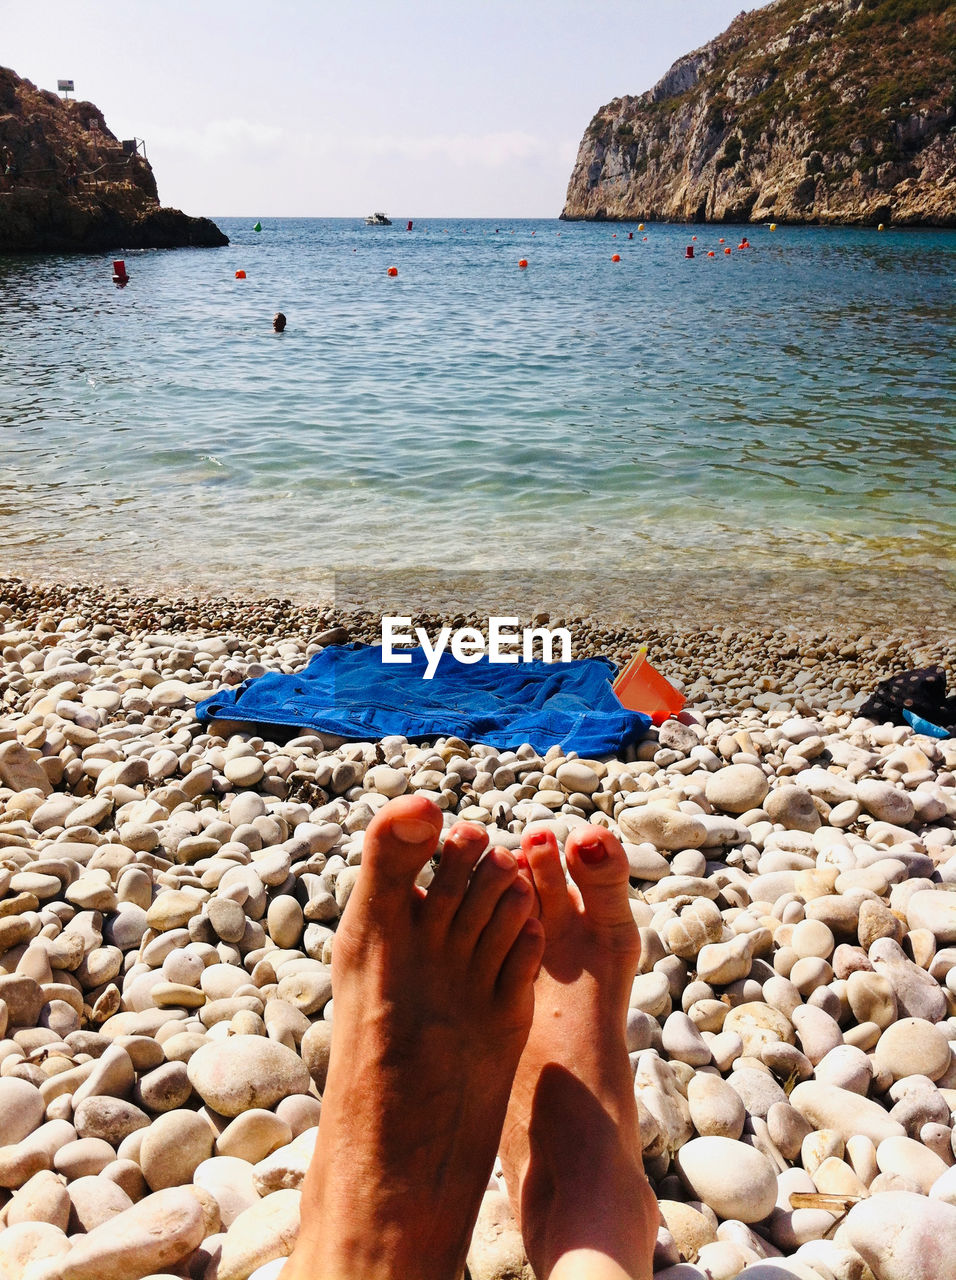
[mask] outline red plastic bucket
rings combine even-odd
[[[618,677],[613,686],[615,693],[622,705],[629,709],[650,715],[655,724],[659,725],[673,715],[678,715],[687,701],[646,659],[646,650],[642,649]]]

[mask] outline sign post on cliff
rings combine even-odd
[[[70,92],[75,92],[74,80],[70,79],[58,79],[58,91],[64,94],[64,100],[69,100],[69,96]]]

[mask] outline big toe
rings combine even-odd
[[[441,809],[426,797],[411,795],[393,799],[376,813],[365,832],[359,884],[365,894],[378,894],[408,890],[423,866],[435,854],[443,823]]]
[[[625,851],[616,836],[606,828],[589,825],[577,829],[570,834],[565,846],[565,855],[569,873],[579,890],[585,912],[592,923],[600,928],[631,930],[637,938],[637,931],[629,903],[629,867]]]

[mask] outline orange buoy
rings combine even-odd
[[[611,257],[612,262],[620,262],[620,255],[615,253]]]
[[[389,266],[387,269],[387,275],[390,277],[398,277],[398,268],[394,266]]]
[[[528,264],[527,258],[521,258],[518,263],[519,268],[523,269],[527,268]]]
[[[709,258],[714,258],[715,256],[715,252],[713,251],[708,251],[707,256]]]
[[[643,222],[639,224],[638,229],[639,231],[643,231],[645,229],[645,225]]]
[[[235,279],[246,279],[246,274],[245,270],[240,269],[235,272]]]
[[[729,256],[732,252],[730,247],[729,246],[724,249],[724,253]]]
[[[643,242],[647,242],[649,237],[645,236],[643,237],[642,238]]]
[[[613,233],[612,238],[617,238],[617,233]]]
[[[697,241],[697,237],[698,236],[694,235],[692,236],[692,240],[696,242]]]
[[[720,244],[724,244],[725,243],[725,239],[724,238],[720,238],[719,241]]]

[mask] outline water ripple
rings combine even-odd
[[[951,565],[956,518],[956,478],[949,460],[956,428],[956,363],[953,358],[955,234],[812,229],[749,230],[754,250],[706,260],[722,229],[699,227],[696,261],[684,261],[687,228],[650,227],[646,245],[608,226],[552,223],[464,224],[453,232],[368,228],[346,220],[277,220],[255,237],[244,223],[223,220],[234,242],[227,250],[131,253],[129,287],[114,290],[106,257],[0,259],[0,505],[5,568],[201,581],[220,574],[236,589],[346,566],[548,569],[712,566],[743,573],[780,566],[883,567],[890,573]],[[276,308],[290,317],[285,335],[270,331]]]

